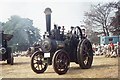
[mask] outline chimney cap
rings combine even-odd
[[[53,13],[52,12],[51,8],[46,8],[44,12],[46,15],[49,14]]]

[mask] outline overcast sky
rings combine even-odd
[[[79,26],[81,25],[81,21],[82,21],[84,17],[84,13],[85,11],[89,11],[91,3],[92,4],[103,3],[107,2],[116,1],[118,0],[0,0],[0,22],[6,22],[11,15],[17,15],[24,18],[28,18],[32,20],[33,20],[33,25],[38,28],[40,29],[41,33],[42,33],[46,30],[45,27],[45,16],[44,12],[45,8],[50,7],[52,11],[52,16],[51,14],[52,20],[51,25],[52,23],[52,29],[54,24],[55,23],[61,26],[64,25],[65,27],[65,28],[69,29],[71,25],[72,26]]]

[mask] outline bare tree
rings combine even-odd
[[[111,29],[109,30],[115,35],[120,35],[120,1],[116,3],[113,7],[117,9],[116,13],[115,11],[115,15],[116,16],[112,17]]]
[[[89,26],[91,26],[97,29],[97,31],[100,30],[102,30],[104,34],[104,35],[109,36],[109,29],[111,22],[111,21],[110,17],[112,12],[114,8],[112,7],[114,3],[113,2],[104,4],[93,5],[91,6],[91,10],[89,12],[85,12],[85,20],[84,21],[87,26],[89,24]],[[92,23],[90,24],[88,23]]]

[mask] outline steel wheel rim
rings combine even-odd
[[[56,66],[59,71],[63,71],[66,70],[67,66],[68,68],[68,61],[69,63],[67,56],[63,53],[61,52],[60,54],[55,57],[58,57],[54,60],[56,60]]]
[[[36,56],[35,54],[33,61],[33,65],[37,70],[41,70],[45,67],[46,63],[44,61],[44,57],[42,55],[38,54]]]

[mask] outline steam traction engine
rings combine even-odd
[[[0,49],[0,61],[4,61],[7,60],[7,64],[9,64],[13,65],[13,58],[14,60],[11,47],[8,47],[7,43],[10,39],[11,41],[11,38],[14,36],[9,34],[4,34],[3,30],[0,34],[0,42],[1,40],[0,44],[1,42]]]
[[[81,27],[71,27],[71,30],[67,33],[65,35],[64,29],[64,25],[62,28],[56,25],[54,25],[54,29],[52,31],[51,28],[51,12],[52,12],[50,8],[46,8],[44,12],[46,15],[46,32],[43,36],[44,39],[40,42],[40,46],[38,46],[38,50],[32,55],[31,62],[31,67],[34,72],[39,73],[43,73],[47,68],[47,66],[52,64],[53,66],[54,71],[59,74],[59,75],[64,74],[68,71],[70,63],[71,62],[75,62],[75,63],[80,65],[80,68],[85,69],[87,69],[91,67],[93,59],[93,53],[92,46],[89,40],[84,37],[80,28]]]

